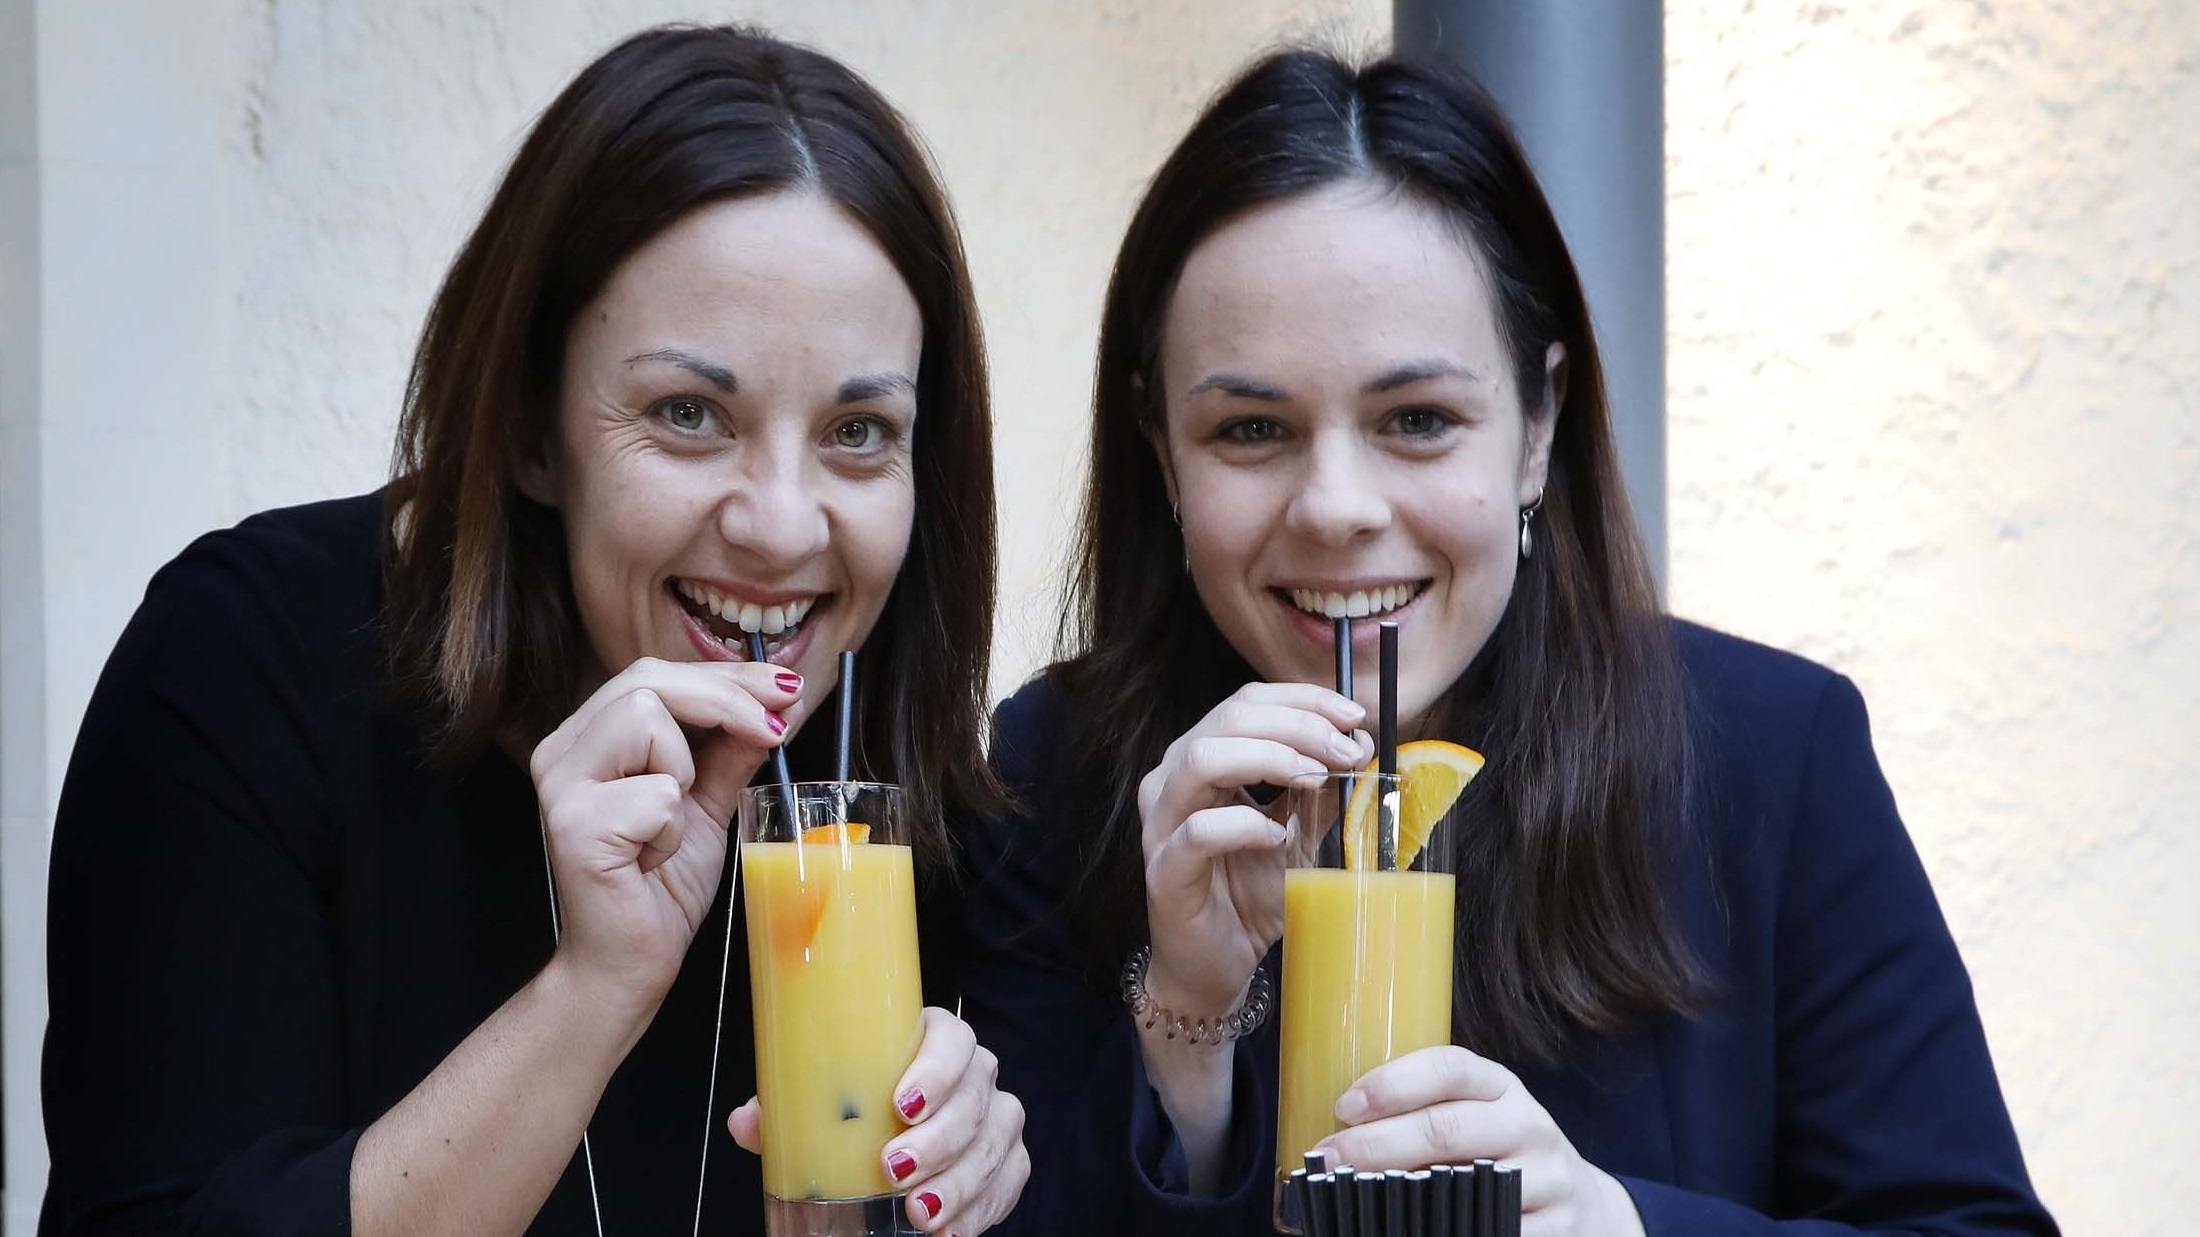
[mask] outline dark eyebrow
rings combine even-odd
[[[1283,389],[1239,375],[1227,373],[1218,373],[1209,376],[1192,385],[1186,392],[1184,398],[1188,400],[1207,391],[1216,390],[1237,398],[1279,403],[1288,401],[1289,396]]]
[[[901,392],[915,393],[916,385],[912,378],[899,372],[882,372],[853,377],[844,382],[838,390],[837,401],[843,404],[879,399]]]
[[[1424,360],[1404,364],[1394,367],[1364,386],[1363,394],[1379,394],[1424,381],[1444,377],[1462,378],[1470,382],[1478,381],[1478,377],[1470,370],[1450,362],[1438,360]]]
[[[627,360],[628,365],[649,361],[661,361],[683,368],[707,381],[723,393],[730,395],[738,393],[739,383],[733,372],[728,368],[677,349],[661,349],[634,355]]]

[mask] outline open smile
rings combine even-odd
[[[1276,588],[1271,591],[1294,608],[1308,615],[1333,620],[1339,618],[1383,618],[1409,605],[1430,582],[1424,579],[1365,587],[1348,591],[1328,591],[1307,587]]]
[[[833,604],[834,593],[776,593],[745,596],[718,585],[673,576],[666,581],[667,590],[689,620],[690,635],[703,654],[716,660],[747,660],[750,634],[763,636],[767,661],[788,665],[797,659],[811,629],[810,621]]]
[[[1377,640],[1377,623],[1400,620],[1423,597],[1433,580],[1419,579],[1357,583],[1352,587],[1329,587],[1312,584],[1279,586],[1268,590],[1287,614],[1289,626],[1308,642],[1327,647],[1333,644],[1335,619],[1366,620],[1356,623],[1353,639],[1354,647],[1372,650]]]

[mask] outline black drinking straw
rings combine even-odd
[[[1354,695],[1354,673],[1352,644],[1352,625],[1350,617],[1338,617],[1333,622],[1335,670],[1335,691],[1350,700]],[[1339,797],[1336,821],[1341,843],[1346,804],[1353,788],[1352,780],[1349,776]]]
[[[1302,1156],[1303,1168],[1308,1187],[1304,1199],[1305,1210],[1301,1217],[1303,1232],[1312,1233],[1317,1231],[1312,1217],[1321,1210],[1333,1210],[1334,1204],[1326,1184],[1331,1178],[1328,1172],[1326,1158],[1322,1152],[1310,1151]]]
[[[1358,1237],[1386,1237],[1384,1202],[1384,1174],[1377,1172],[1356,1174],[1353,1185],[1357,1197]]]
[[[1339,617],[1333,621],[1336,692],[1351,700],[1354,693],[1354,675],[1352,641],[1352,623],[1350,617]]]
[[[1406,1172],[1406,1193],[1408,1208],[1404,1229],[1407,1237],[1449,1237],[1430,1226],[1432,1205],[1431,1198],[1432,1173],[1426,1169]]]
[[[1498,1237],[1495,1225],[1497,1187],[1494,1162],[1487,1159],[1479,1159],[1474,1162],[1474,1203],[1472,1232],[1478,1237]]]
[[[1459,1237],[1483,1237],[1474,1226],[1475,1206],[1475,1178],[1471,1166],[1459,1165],[1451,1168],[1451,1186],[1452,1232]]]
[[[779,785],[790,828],[796,841],[801,840],[802,824],[790,772],[783,745],[772,748],[772,758],[776,780]],[[748,632],[746,638],[747,650],[752,661],[762,665],[768,661],[762,634],[758,632]]]
[[[1284,1224],[1295,1228],[1302,1234],[1311,1232],[1309,1182],[1306,1168],[1293,1169],[1285,1181],[1282,1195],[1281,1218]]]
[[[1452,1197],[1452,1169],[1444,1164],[1430,1167],[1428,1232],[1431,1237],[1454,1237]]]
[[[836,781],[844,783],[850,780],[852,737],[854,718],[854,671],[855,653],[851,650],[839,653],[838,661],[836,748]]]
[[[1348,1165],[1340,1164],[1334,1171],[1335,1192],[1334,1237],[1357,1237],[1357,1196],[1355,1184],[1356,1172]]]
[[[1411,1207],[1406,1171],[1393,1169],[1385,1171],[1384,1180],[1385,1219],[1384,1232],[1387,1237],[1407,1237],[1408,1215]]]
[[[1376,788],[1381,805],[1378,811],[1378,845],[1377,866],[1378,870],[1393,871],[1397,868],[1398,822],[1396,811],[1397,799],[1397,723],[1398,627],[1394,622],[1379,623],[1379,712],[1378,755],[1381,778]]]
[[[1306,1221],[1303,1231],[1311,1237],[1336,1237],[1336,1186],[1334,1176],[1326,1171],[1309,1174],[1306,1180],[1308,1188]]]
[[[1492,1237],[1518,1237],[1522,1223],[1522,1180],[1519,1169],[1501,1166],[1495,1169],[1494,1181],[1497,1187],[1496,1224]]]

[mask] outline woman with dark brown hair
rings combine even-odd
[[[1848,680],[1803,661],[1662,615],[1620,484],[1590,318],[1562,237],[1505,120],[1472,84],[1389,58],[1359,70],[1315,52],[1264,59],[1222,93],[1157,173],[1123,241],[1102,317],[1091,455],[1066,659],[1000,709],[993,756],[1024,811],[974,838],[968,1014],[1030,1110],[1034,1181],[1013,1224],[1036,1233],[1246,1234],[1269,1231],[1279,1043],[1265,1014],[1296,824],[1257,787],[1367,764],[1377,620],[1398,624],[1400,737],[1452,740],[1489,759],[1445,825],[1457,834],[1452,1044],[1399,1055],[1346,1088],[1316,1152],[1366,1171],[1499,1159],[1521,1167],[1527,1232],[1537,1237],[1878,1232],[2053,1233],[2027,1182],[1962,967],[1872,753],[1862,701]],[[1358,617],[1353,691],[1332,692],[1334,618]]]
[[[650,1234],[763,1231],[757,1162],[713,1142],[758,1143],[747,983],[725,855],[735,798],[782,745],[798,775],[825,776],[828,743],[803,724],[834,691],[836,653],[861,647],[855,774],[903,786],[915,834],[931,1004],[952,1007],[958,989],[949,828],[995,802],[980,744],[995,551],[989,419],[982,351],[959,239],[923,154],[896,113],[830,58],[739,29],[662,28],[633,37],[584,70],[539,119],[437,296],[415,362],[391,484],[380,493],[265,514],[201,539],[159,573],[105,670],[74,749],[53,850],[45,1103],[53,1167],[40,1233]],[[891,1093],[843,1100],[901,1112],[878,1172],[906,1194],[906,1222],[927,1232],[981,1232],[1009,1209],[1027,1173],[1018,1102],[994,1088],[992,1058],[947,1008],[929,1008],[914,1061]]]

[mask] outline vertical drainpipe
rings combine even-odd
[[[43,165],[39,131],[38,4],[31,0],[0,0],[0,1145],[0,1232],[30,1234],[35,1228],[46,1168],[39,1099],[39,1055],[45,1020],[44,893],[50,817],[45,595],[43,565],[42,329]]]
[[[1393,0],[1393,30],[1396,50],[1410,58],[1433,57],[1466,68],[1488,88],[1512,120],[1552,204],[1584,283],[1608,383],[1621,466],[1662,592],[1666,577],[1664,226],[1662,5],[1654,0]]]

